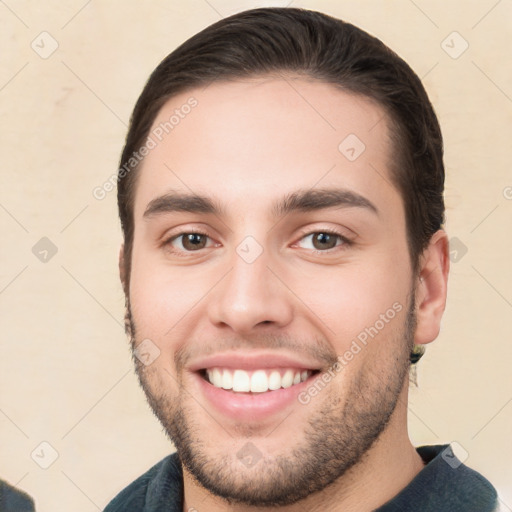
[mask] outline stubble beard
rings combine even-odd
[[[163,389],[156,389],[152,381],[155,376],[151,369],[144,366],[134,357],[138,378],[152,409],[176,448],[181,462],[191,475],[207,490],[231,503],[262,507],[291,505],[325,488],[337,480],[361,460],[386,428],[397,404],[410,368],[409,357],[412,349],[416,322],[413,292],[411,293],[405,320],[399,329],[394,330],[390,346],[395,346],[397,350],[382,373],[381,361],[371,361],[349,384],[350,388],[343,399],[330,393],[314,400],[322,400],[322,406],[313,410],[305,426],[301,442],[289,449],[289,453],[271,457],[263,455],[253,467],[243,466],[236,452],[222,452],[217,449],[214,455],[208,447],[209,436],[203,424],[195,420],[197,416],[191,408],[196,404],[180,381],[177,395],[171,396]],[[127,304],[126,323],[133,350],[139,341],[129,305]],[[243,426],[237,433],[250,432],[252,428]],[[284,423],[279,428],[286,428]]]

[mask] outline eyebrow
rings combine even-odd
[[[347,189],[331,188],[317,189],[300,190],[287,195],[280,201],[275,204],[272,210],[274,217],[283,216],[296,211],[306,212],[330,208],[346,208],[350,207],[366,209],[377,215],[379,213],[377,208],[373,203],[363,196]]]
[[[379,212],[376,206],[362,195],[346,189],[332,188],[318,189],[299,190],[289,194],[275,203],[272,208],[273,217],[280,217],[296,211],[305,212],[331,208],[359,208],[368,210],[378,216]],[[175,212],[184,212],[224,216],[224,210],[219,203],[206,196],[189,193],[171,191],[150,201],[143,215],[144,219],[158,215]]]
[[[222,214],[222,208],[207,197],[190,193],[184,193],[171,191],[150,201],[142,217],[151,217],[160,214],[175,212],[186,212],[208,214]]]

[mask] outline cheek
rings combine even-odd
[[[208,277],[204,275],[193,275],[184,268],[173,267],[164,264],[152,255],[140,250],[134,251],[130,284],[130,301],[133,318],[136,326],[138,339],[148,338],[157,340],[159,344],[163,345],[163,340],[168,344],[174,338],[182,333],[194,318],[201,306],[202,301],[208,289]]]
[[[300,294],[310,309],[322,322],[321,328],[327,339],[332,340],[333,347],[338,354],[348,349],[353,341],[359,337],[363,340],[387,338],[403,324],[409,300],[410,284],[407,262],[403,262],[405,266],[384,256],[371,264],[367,262],[329,270],[321,279],[312,279],[302,284]]]
[[[132,314],[136,324],[138,337],[162,337],[178,323],[180,318],[184,317],[193,305],[192,299],[187,292],[183,290],[179,283],[170,281],[165,275],[159,276],[157,271],[151,272],[133,272],[130,290],[130,299]],[[190,287],[187,287],[189,293]]]

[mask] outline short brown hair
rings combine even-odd
[[[383,108],[389,117],[394,144],[399,155],[391,170],[391,179],[401,194],[404,201],[409,251],[413,268],[416,272],[420,254],[427,246],[432,236],[444,223],[444,173],[442,136],[437,118],[420,79],[405,62],[378,39],[351,24],[318,12],[294,8],[260,8],[241,12],[211,25],[189,39],[164,59],[150,76],[135,106],[120,163],[118,178],[118,208],[125,241],[124,250],[127,284],[129,277],[134,228],[133,207],[138,165],[126,173],[128,161],[144,144],[158,112],[170,98],[184,91],[211,83],[270,74],[285,73],[316,79],[333,85],[345,91],[371,98]]]

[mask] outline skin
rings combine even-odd
[[[448,264],[447,236],[440,229],[421,256],[418,275],[413,275],[408,251],[403,203],[399,192],[391,183],[389,167],[394,160],[385,113],[372,101],[343,92],[327,84],[296,78],[263,77],[256,79],[213,84],[206,88],[188,91],[167,101],[153,125],[163,122],[193,95],[199,105],[145,157],[138,177],[134,208],[135,227],[129,293],[134,347],[148,337],[161,353],[150,366],[138,365],[138,375],[153,408],[177,446],[190,457],[184,469],[185,508],[214,511],[279,510],[371,510],[385,503],[405,487],[424,466],[407,434],[408,356],[413,343],[425,344],[437,338],[446,299]],[[298,402],[262,421],[229,418],[218,411],[203,395],[189,367],[200,356],[225,351],[294,353],[315,360],[323,372],[349,349],[354,339],[397,302],[403,308],[306,406]],[[369,200],[378,211],[359,206],[336,207],[274,215],[273,204],[298,190],[346,189]],[[170,191],[207,196],[222,207],[222,213],[170,212],[143,215],[152,201]],[[355,161],[349,161],[337,148],[348,134],[356,134],[367,148]],[[250,234],[263,251],[253,263],[247,263],[235,249]],[[314,467],[307,479],[309,489],[283,492],[296,468]],[[251,469],[241,465],[235,454],[250,442],[257,447],[262,460]],[[336,246],[327,249],[313,245],[310,233],[336,231],[351,242],[335,238]],[[199,230],[208,236],[206,245],[197,251],[177,236]],[[281,498],[264,504],[265,496],[281,486]],[[318,445],[333,456],[319,463]],[[121,279],[124,283],[127,270],[120,252]]]

